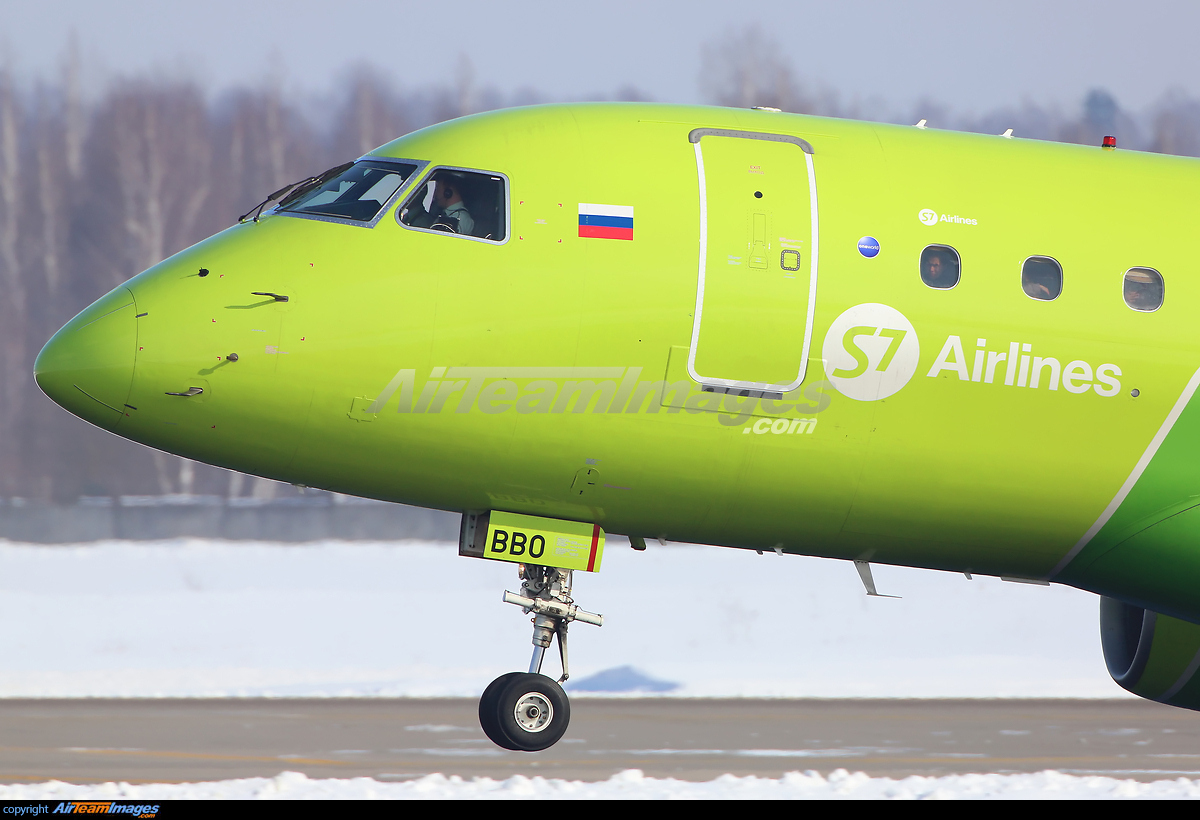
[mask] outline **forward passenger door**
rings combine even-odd
[[[698,128],[688,135],[695,151],[700,195],[700,259],[695,310],[688,366],[690,376],[702,384],[725,389],[785,393],[803,382],[810,347],[817,276],[817,209],[812,147],[805,140],[785,135]]]

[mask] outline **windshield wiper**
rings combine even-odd
[[[281,206],[293,201],[314,188],[339,175],[353,166],[354,162],[348,162],[330,169],[317,176],[312,176],[285,186],[277,191],[272,193],[263,201],[238,218],[238,224],[242,223],[253,214],[253,221],[257,222],[264,207],[287,194],[286,198],[280,201]]]

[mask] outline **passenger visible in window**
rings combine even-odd
[[[920,269],[922,281],[930,287],[938,289],[946,289],[953,288],[959,281],[960,260],[956,250],[947,246],[930,245],[924,249],[921,256]]]
[[[1163,279],[1157,271],[1147,268],[1133,268],[1125,273],[1123,292],[1125,302],[1131,309],[1147,312],[1157,310],[1163,304]]]
[[[435,230],[442,230],[465,235],[474,235],[475,221],[463,200],[463,180],[455,174],[444,173],[436,176],[433,200],[435,218],[430,227]]]
[[[1062,293],[1062,269],[1057,261],[1049,257],[1030,257],[1023,263],[1021,284],[1024,293],[1031,298],[1044,301],[1056,299]]]

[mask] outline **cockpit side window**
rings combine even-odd
[[[462,169],[442,167],[434,169],[397,212],[397,217],[401,224],[408,228],[446,233],[498,243],[504,242],[507,235],[507,180],[501,175]]]
[[[416,163],[364,160],[354,164],[340,174],[321,184],[285,199],[279,207],[279,211],[309,216],[322,217],[370,224],[377,218],[396,193],[418,168]]]

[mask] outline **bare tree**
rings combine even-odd
[[[1153,118],[1150,150],[1165,153],[1190,156],[1200,156],[1200,102],[1177,90],[1172,90],[1165,95],[1155,107]]]
[[[72,181],[78,180],[82,176],[83,164],[83,151],[87,125],[82,96],[82,67],[77,36],[72,31],[63,64],[63,93],[64,145],[67,167]]]
[[[832,92],[811,93],[797,77],[792,68],[791,56],[779,42],[766,34],[756,25],[704,45],[701,52],[700,88],[709,101],[719,105],[744,108],[759,106],[771,107],[796,113],[837,114],[837,98]]]
[[[101,104],[91,148],[97,165],[107,170],[102,184],[94,192],[116,214],[100,241],[119,236],[119,247],[108,246],[113,259],[107,266],[110,288],[210,233],[213,226],[202,218],[209,197],[211,181],[212,148],[208,112],[199,88],[189,85],[152,84],[142,81],[121,85]],[[178,492],[189,492],[194,480],[194,467],[185,459],[170,459],[175,465]],[[166,461],[158,453],[154,459],[160,490],[174,489]]]
[[[1115,136],[1121,146],[1132,148],[1142,147],[1141,132],[1131,115],[1122,109],[1110,93],[1102,89],[1093,89],[1084,97],[1080,119],[1063,124],[1055,138],[1060,141],[1099,146],[1104,136]]]
[[[457,116],[466,116],[476,111],[476,99],[478,92],[475,81],[475,70],[472,62],[467,54],[463,52],[459,56],[455,72],[455,95],[457,99]]]
[[[20,115],[13,85],[12,69],[6,65],[0,72],[0,280],[3,284],[4,297],[0,302],[0,325],[3,329],[0,351],[0,437],[0,479],[11,488],[19,472],[18,424],[21,418],[24,399],[28,389],[26,371],[27,296],[19,250],[22,185],[20,170]]]
[[[411,130],[403,105],[389,82],[378,70],[368,66],[360,66],[351,71],[344,83],[343,101],[335,118],[337,125],[332,134],[332,144],[340,161],[358,156]]]
[[[40,260],[45,292],[50,299],[55,299],[61,288],[61,272],[63,245],[63,194],[66,187],[62,178],[70,163],[63,163],[64,147],[62,123],[57,111],[55,94],[40,84],[35,95],[36,107],[34,130],[34,151],[36,166],[36,186],[40,226]]]
[[[280,85],[274,81],[258,89],[240,89],[226,96],[215,111],[217,154],[221,158],[214,161],[214,178],[222,179],[222,186],[212,192],[209,209],[223,214],[226,224],[282,185],[325,168],[310,128],[295,110],[285,103]]]

